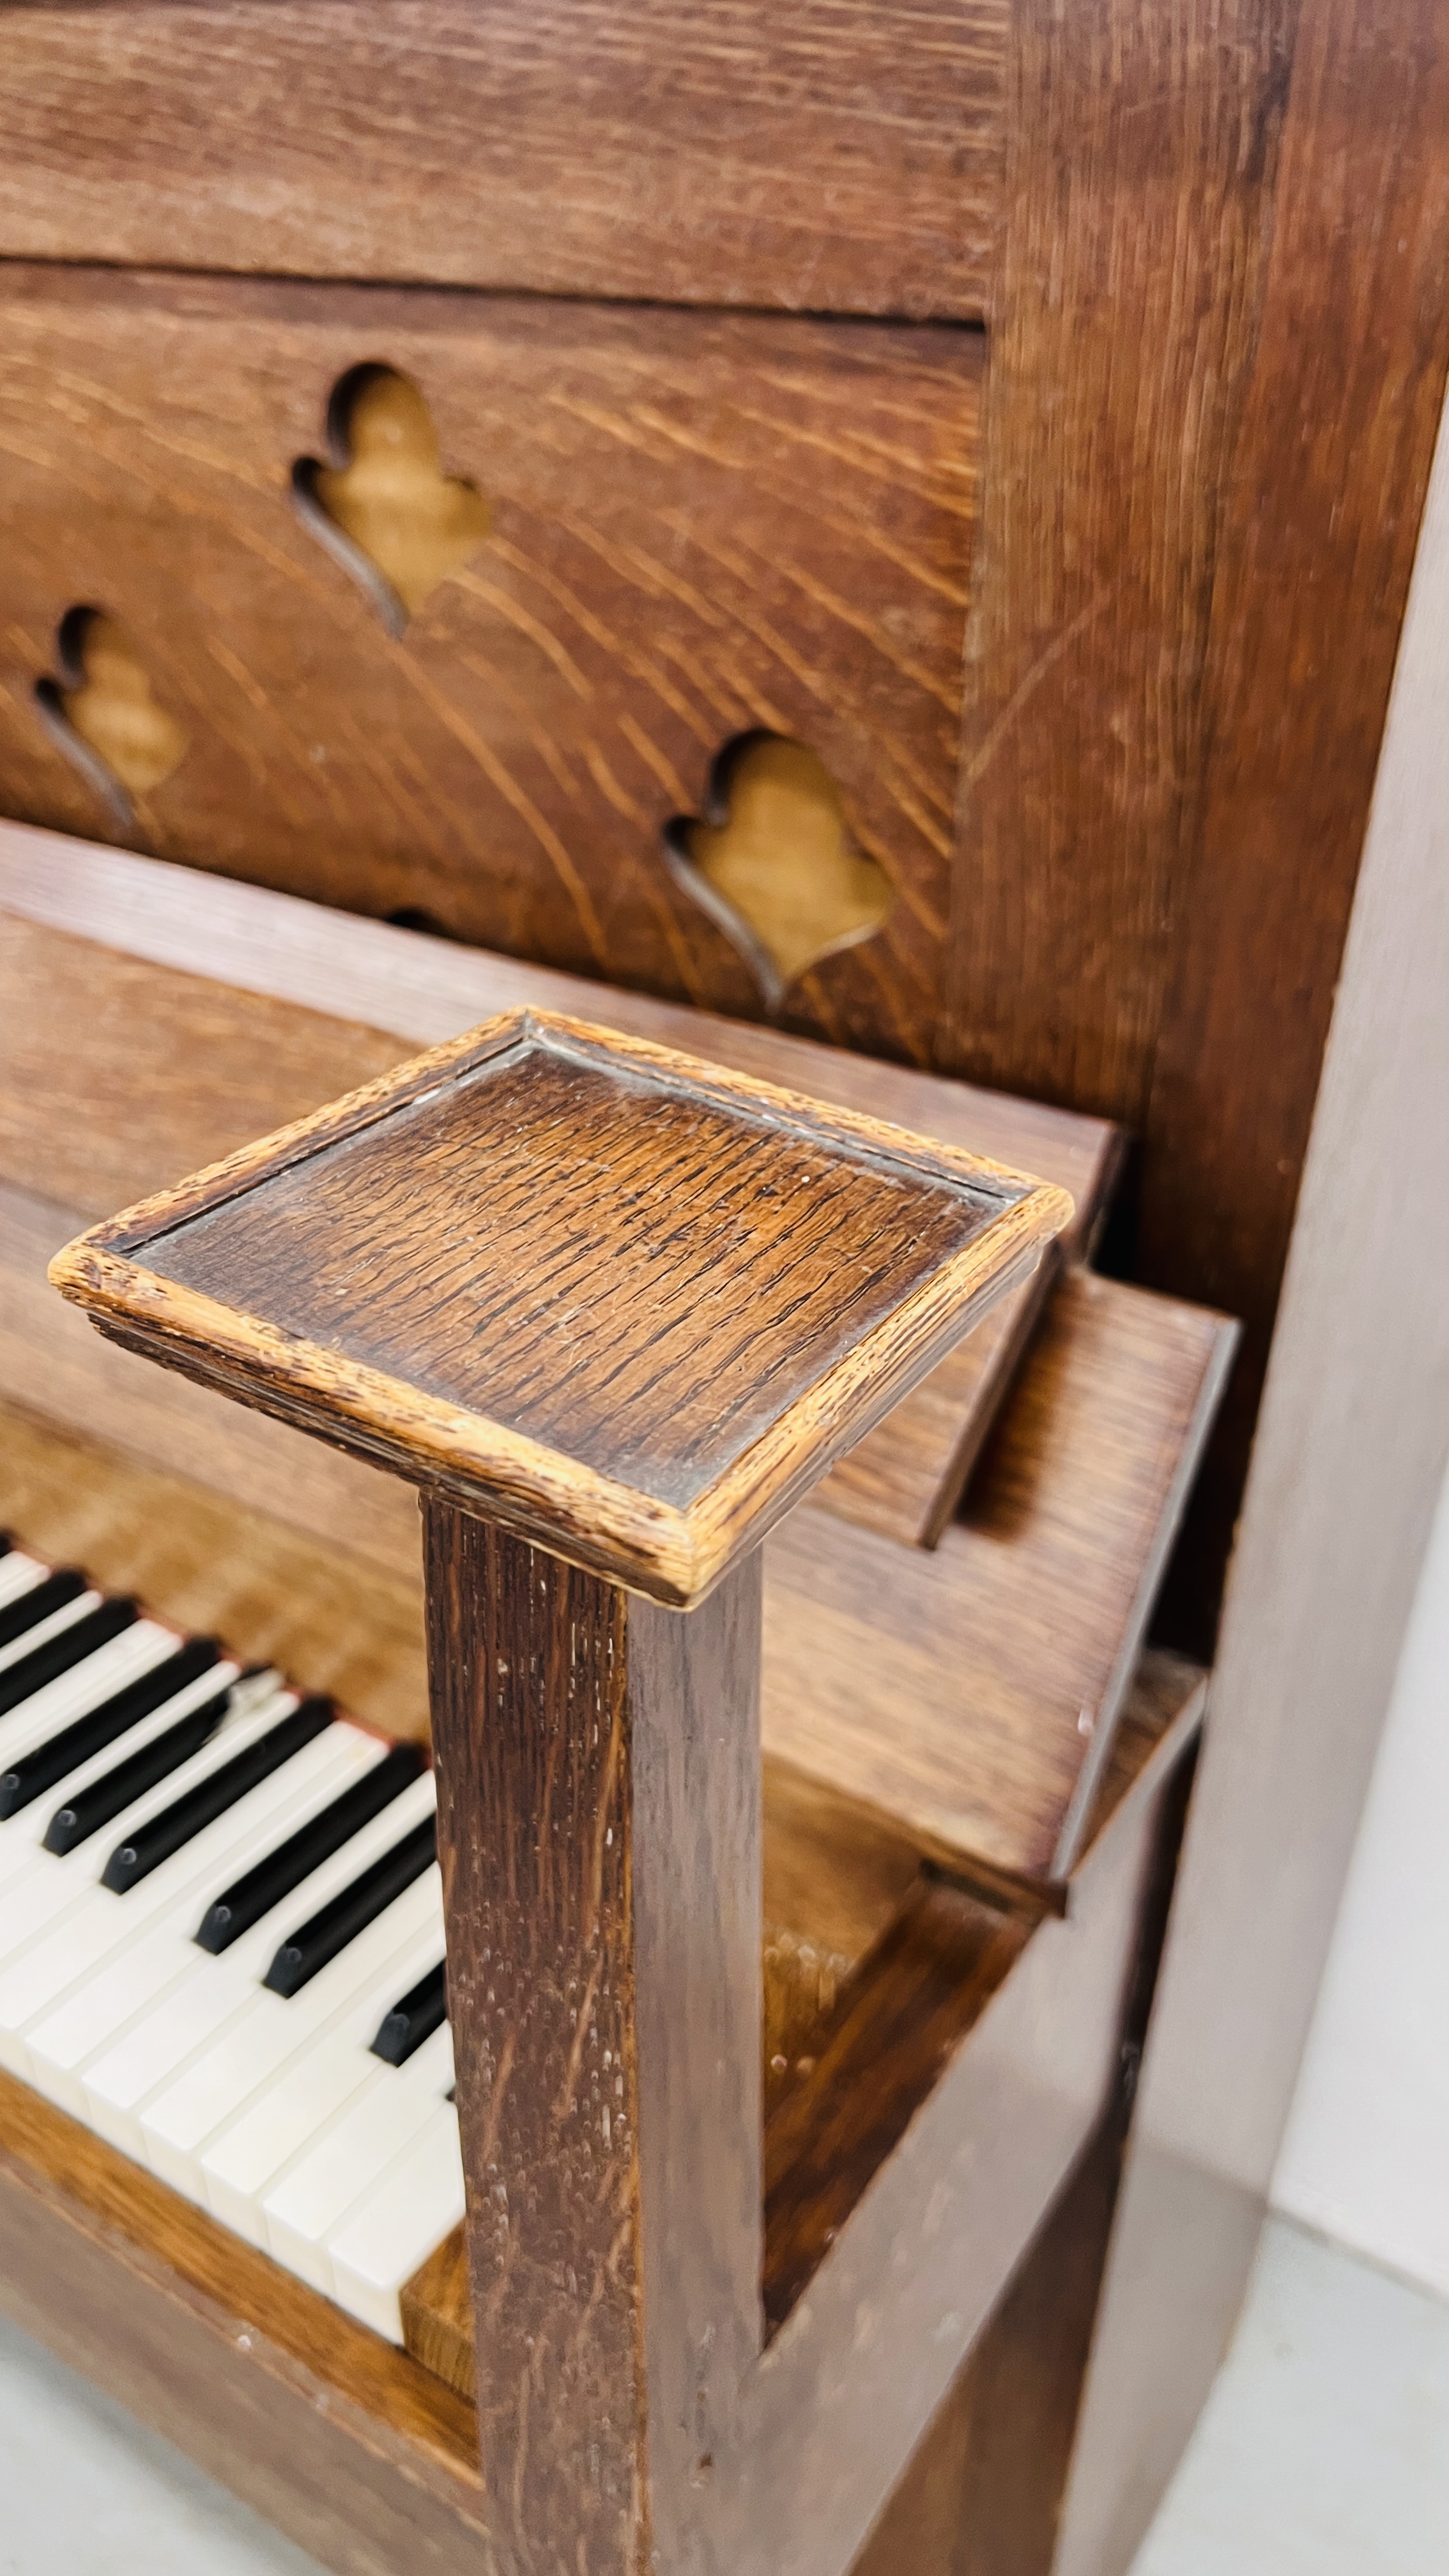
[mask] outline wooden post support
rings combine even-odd
[[[759,1541],[774,1521],[1032,1264],[1071,1211],[1066,1195],[960,1153],[662,1050],[540,1014],[499,1019],[79,1239],[51,1273],[112,1338],[409,1477],[423,1493],[431,1703],[477,2350],[480,2437],[499,2566],[522,2571],[716,2571],[713,2476],[734,2445],[734,2399],[761,2348],[759,1732]]]

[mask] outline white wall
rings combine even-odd
[[[1427,1555],[1272,2193],[1277,2207],[1449,2297],[1449,1488],[1446,1484]]]

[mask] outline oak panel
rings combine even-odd
[[[45,1259],[92,1217],[154,1190],[402,1059],[410,1037],[445,1035],[527,995],[600,1022],[683,1043],[720,1061],[1037,1172],[1072,1191],[1076,1212],[1064,1241],[1075,1250],[1088,1243],[1115,1178],[1118,1138],[1100,1123],[829,1051],[777,1033],[700,1015],[447,945],[124,855],[91,852],[114,899],[108,909],[67,887],[85,861],[76,845],[0,827],[0,853],[36,851],[34,872],[0,874],[0,903],[40,899],[46,918],[0,910],[0,1168],[27,1189],[74,1205],[78,1220],[55,1231]],[[1010,1296],[826,1478],[821,1497],[832,1509],[909,1543],[933,1544],[958,1497],[1047,1285],[1045,1272]],[[84,1422],[77,1372],[87,1378],[98,1430],[137,1445],[135,1407],[125,1429],[113,1411],[129,1365],[98,1347],[85,1351],[38,1280],[14,1279],[9,1341],[64,1378],[75,1398],[51,1407]],[[221,976],[280,974],[281,992],[237,988],[192,971],[199,964]],[[300,1482],[309,1492],[323,1475],[358,1487],[348,1468],[314,1455]],[[236,1419],[216,1451],[238,1459],[260,1427]],[[157,1385],[158,1431],[188,1394]],[[99,934],[81,941],[50,927],[57,915]],[[10,1268],[34,1227],[24,1225],[4,1254]],[[378,1029],[334,1014],[376,1010]],[[184,1465],[164,1439],[158,1463]],[[155,961],[171,947],[189,968]]]
[[[72,971],[80,978],[106,972],[101,947],[169,971],[221,979],[240,996],[259,995],[404,1036],[415,1046],[436,1044],[503,1010],[535,1006],[652,1039],[827,1102],[880,1118],[1048,1179],[1072,1193],[1078,1213],[1066,1247],[1081,1250],[1097,1217],[1120,1139],[1106,1122],[1036,1101],[922,1073],[735,1019],[723,1018],[321,907],[291,896],[46,831],[0,822],[0,906],[36,924],[92,943]],[[163,973],[148,1006],[161,1015],[173,1008]],[[245,1027],[246,999],[215,997]],[[70,1030],[72,1044],[85,1045],[84,1017]],[[145,1116],[144,1101],[127,1102],[130,1118]]]
[[[761,0],[638,0],[627,11],[589,0],[543,0],[523,14],[503,0],[313,0],[285,10],[254,0],[101,0],[81,11],[8,5],[0,16],[7,74],[0,114],[0,250],[38,257],[529,288],[551,292],[888,312],[979,313],[987,295],[999,178],[1004,0],[883,0],[871,7],[804,0],[785,17]]]
[[[156,705],[188,738],[179,766],[133,800],[137,837],[160,853],[380,916],[405,909],[471,941],[747,1015],[763,1007],[750,967],[665,864],[661,833],[670,818],[704,813],[715,754],[756,727],[802,742],[824,763],[852,833],[896,889],[888,920],[870,940],[813,968],[785,997],[792,1021],[922,1062],[930,1058],[946,907],[976,472],[981,335],[963,330],[19,266],[0,271],[7,617],[0,668],[0,799],[11,813],[71,830],[115,831],[110,805],[66,760],[32,693],[57,667],[57,622],[78,603],[102,610],[125,632]],[[441,472],[475,481],[492,514],[490,532],[399,633],[293,505],[293,464],[322,452],[331,389],[362,361],[398,368],[421,389],[441,440]]]
[[[1062,1280],[981,1465],[964,1519],[949,1527],[934,1555],[902,1548],[805,1505],[772,1537],[767,1551],[764,1740],[771,1753],[881,1813],[984,1886],[1013,1884],[1058,1902],[1104,1765],[1165,1558],[1232,1353],[1234,1328],[1215,1315],[1078,1271]]]
[[[70,939],[0,911],[0,1171],[21,1188],[98,1217],[147,1194],[392,1068],[409,1052],[401,1039],[253,994],[242,1000],[219,981],[161,970],[97,944]]]
[[[1250,1328],[1170,1605],[1174,1633],[1207,1651],[1239,1500],[1356,872],[1449,352],[1449,42],[1434,2],[1198,0],[1170,9],[1135,0],[1087,10],[1027,0],[1012,12],[1007,89],[1008,169],[967,693],[947,1019],[938,1060],[975,1077],[1113,1115],[1142,1134],[1139,1239],[1125,1232],[1118,1257],[1143,1283],[1227,1306]]]
[[[1144,1123],[1144,1189],[1135,1273],[1153,1286],[1209,1299],[1244,1318],[1243,1352],[1189,1517],[1168,1603],[1181,1633],[1206,1637],[1242,1491],[1358,869],[1449,361],[1449,26],[1435,1],[1315,0],[1302,11],[1259,335],[1219,539],[1204,677],[1215,721],[1186,860],[1181,910]]]
[[[854,1975],[817,2020],[810,2059],[766,2100],[766,2288],[769,2313],[778,2319],[1024,1946],[1030,1917],[994,1909],[925,1876],[908,1846],[903,1867],[879,1824],[865,1829],[846,1804],[766,1762],[764,1811],[765,1921],[776,1910],[855,1946]],[[1205,1675],[1179,1658],[1151,1651],[1138,1668],[1087,1831],[1087,1851],[1150,1770],[1175,1763],[1201,1720]],[[472,2308],[461,2227],[421,2267],[402,2295],[406,2348],[465,2397],[475,2393]],[[1161,1924],[1144,1925],[1145,1958],[1139,2010],[1145,2017]],[[1051,2308],[1050,2270],[1037,2292]],[[1007,2329],[1004,2352],[1016,2351],[1016,2334]],[[863,1921],[874,1927],[869,1942],[859,1940]]]

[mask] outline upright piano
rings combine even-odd
[[[1444,381],[1443,36],[1313,1],[1224,34],[1155,10],[939,0],[926,7],[515,12],[487,0],[102,0],[86,11],[0,5],[3,619],[0,660],[0,1930],[0,2295],[7,2309],[338,2570],[699,2570],[713,2576],[1044,2576],[1051,2566],[1240,1497]]]

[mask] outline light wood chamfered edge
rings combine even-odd
[[[653,1044],[526,1009],[499,1016],[80,1236],[51,1262],[51,1281],[112,1337],[158,1361],[363,1454],[569,1559],[678,1608],[695,1606],[852,1439],[860,1437],[999,1295],[1027,1273],[1074,1212],[1068,1193],[956,1149]],[[735,1463],[683,1511],[655,1501],[515,1433],[160,1277],[134,1256],[171,1229],[370,1124],[444,1080],[532,1041],[582,1061],[638,1073],[707,1102],[907,1170],[915,1177],[998,1200],[1001,1212],[798,1397]]]

